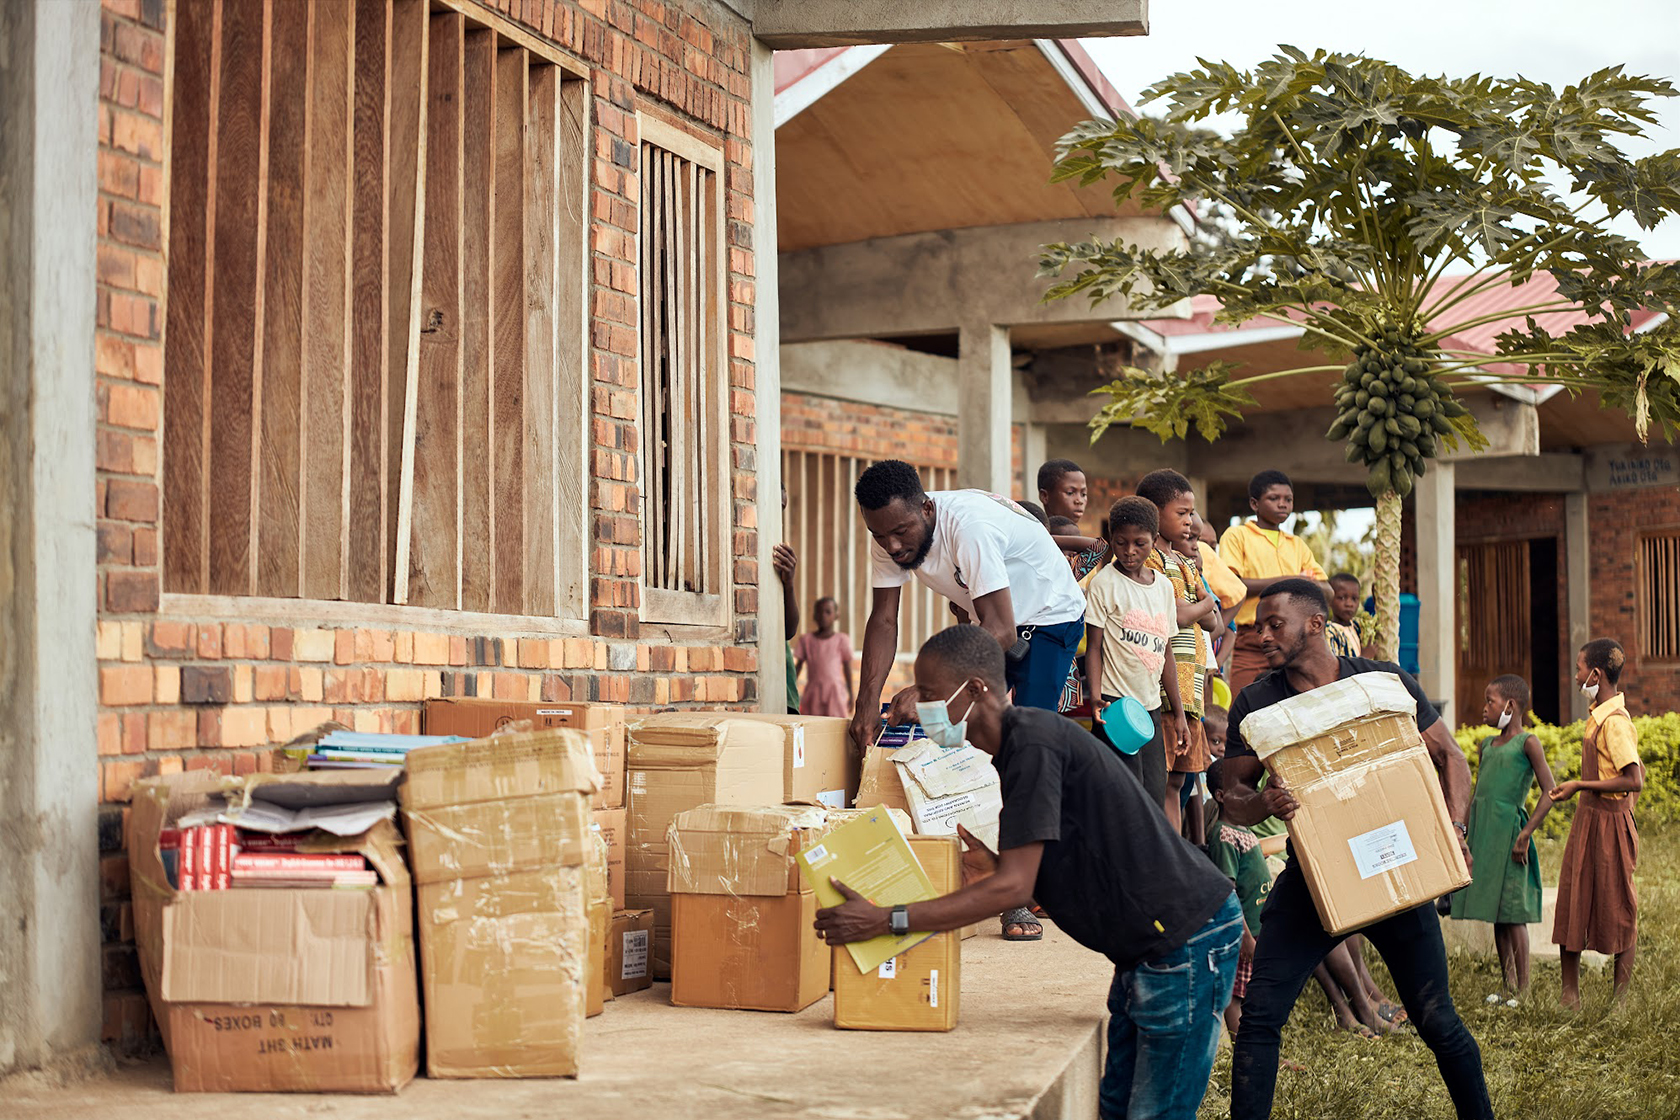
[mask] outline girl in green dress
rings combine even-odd
[[[1485,689],[1484,722],[1498,730],[1480,744],[1478,773],[1469,815],[1467,843],[1472,856],[1472,883],[1452,897],[1451,912],[1455,919],[1494,922],[1495,943],[1501,963],[1505,994],[1489,994],[1486,1002],[1514,1007],[1530,983],[1528,924],[1540,921],[1542,904],[1541,878],[1532,837],[1549,808],[1555,782],[1540,741],[1525,729],[1530,697],[1528,684],[1520,677],[1506,674],[1491,681]],[[1539,781],[1541,793],[1535,815],[1530,819],[1524,809],[1533,781]]]

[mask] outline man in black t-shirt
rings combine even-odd
[[[1206,1089],[1217,1047],[1220,1012],[1228,1002],[1243,932],[1240,907],[1229,882],[1203,855],[1169,827],[1160,809],[1115,753],[1074,723],[1050,711],[1013,706],[1009,701],[1001,646],[981,627],[955,626],[925,643],[914,666],[919,718],[928,731],[951,724],[952,733],[994,757],[1002,790],[998,856],[994,859],[966,833],[965,869],[992,872],[947,896],[890,910],[873,905],[837,881],[846,903],[817,912],[816,929],[835,946],[891,932],[953,930],[1036,900],[1065,933],[1114,962],[1108,1056],[1101,1087],[1101,1115],[1107,1120],[1133,1115],[1193,1120]]]
[[[1278,581],[1262,593],[1256,618],[1261,650],[1272,669],[1241,691],[1229,713],[1224,773],[1225,797],[1221,812],[1235,824],[1252,825],[1273,816],[1289,821],[1299,806],[1291,791],[1274,780],[1262,792],[1257,789],[1264,768],[1242,735],[1242,723],[1250,713],[1349,676],[1372,672],[1397,674],[1417,702],[1417,725],[1441,777],[1444,796],[1462,845],[1470,792],[1468,767],[1462,752],[1415,680],[1396,664],[1334,655],[1324,636],[1330,609],[1319,586],[1303,578]],[[1275,882],[1265,908],[1233,1054],[1231,1120],[1259,1120],[1272,1114],[1281,1030],[1314,967],[1343,939],[1325,931],[1292,852],[1287,866]],[[1459,1118],[1493,1117],[1477,1044],[1455,1010],[1449,991],[1445,949],[1433,901],[1360,929],[1386,962],[1411,1022],[1433,1053]]]

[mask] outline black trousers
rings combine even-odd
[[[1153,739],[1131,755],[1119,754],[1120,760],[1143,785],[1152,803],[1158,806],[1163,806],[1167,777],[1167,768],[1164,744],[1164,722],[1166,709],[1162,707],[1152,713],[1155,731]],[[1106,745],[1113,746],[1100,722],[1093,721],[1093,735]],[[1108,695],[1102,697],[1101,705],[1114,702],[1118,697]]]
[[[1292,863],[1278,878],[1262,913],[1262,926],[1233,1051],[1231,1120],[1261,1120],[1271,1115],[1278,1070],[1281,1030],[1314,968],[1342,939],[1325,932],[1301,872]],[[1422,1041],[1430,1047],[1460,1120],[1484,1120],[1493,1116],[1477,1043],[1457,1013],[1449,993],[1447,961],[1438,917],[1432,901],[1359,930],[1378,951],[1392,974],[1400,998]]]

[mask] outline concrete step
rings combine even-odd
[[[670,1007],[666,984],[613,1002],[587,1025],[579,1080],[415,1081],[400,1094],[405,1120],[504,1120],[508,1117],[563,1115],[681,1120],[727,1116],[844,1118],[848,1120],[1026,1120],[1095,1120],[1111,965],[1047,924],[1043,942],[1004,943],[994,921],[963,945],[960,1024],[947,1034],[881,1033],[834,1030],[831,996],[795,1015]],[[389,1120],[396,1106],[388,1098],[297,1094],[224,1096],[172,1093],[166,1059],[125,1066],[109,1077],[62,1089],[19,1087],[7,1097],[7,1120],[223,1120],[234,1111],[275,1120],[311,1120],[328,1113],[336,1120]]]
[[[1497,958],[1492,923],[1447,918],[1442,921],[1443,935],[1449,954],[1459,953]],[[1555,917],[1557,890],[1550,886],[1542,889],[1543,900],[1541,921],[1529,927],[1531,960],[1559,960],[1559,948],[1551,939]],[[1582,954],[1583,966],[1601,968],[1611,958],[1599,953],[1587,951]]]

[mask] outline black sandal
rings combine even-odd
[[[1018,908],[1005,912],[1000,918],[1002,925],[1002,938],[1007,941],[1022,942],[1042,940],[1043,934],[1043,925],[1028,908]],[[1013,926],[1022,929],[1036,929],[1036,932],[1010,934],[1009,929]]]

